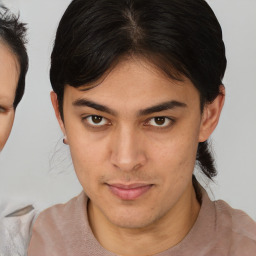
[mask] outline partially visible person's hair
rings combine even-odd
[[[1,48],[1,43],[5,44],[16,56],[20,67],[20,71],[19,78],[16,90],[16,93],[13,105],[15,109],[22,98],[24,93],[25,87],[25,79],[28,68],[28,57],[25,45],[26,43],[25,35],[26,33],[26,24],[19,22],[19,15],[17,18],[13,13],[12,15],[7,8],[0,4],[0,46]]]
[[[200,94],[202,112],[205,104],[210,103],[221,93],[220,88],[226,67],[225,47],[222,38],[222,30],[216,17],[209,5],[203,0],[73,0],[64,14],[59,24],[51,57],[50,77],[53,89],[57,93],[60,112],[63,119],[63,101],[64,89],[67,84],[76,88],[88,85],[96,81],[109,71],[122,59],[131,56],[137,56],[147,59],[171,78],[181,80],[184,76],[190,79]],[[206,176],[210,179],[216,175],[214,161],[206,141],[198,144],[197,162]],[[193,178],[194,185],[196,180]]]

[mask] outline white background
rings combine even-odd
[[[13,202],[15,206],[30,203],[34,203],[43,208],[59,202],[64,202],[80,192],[81,188],[74,173],[67,146],[62,144],[62,136],[52,109],[49,95],[51,88],[49,79],[50,55],[57,25],[70,0],[7,0],[3,2],[15,12],[20,11],[21,19],[28,24],[28,52],[30,60],[30,68],[27,76],[26,91],[25,95],[17,110],[15,122],[11,136],[5,148],[0,155],[0,201]],[[219,174],[214,183],[210,188],[215,199],[222,198],[234,207],[242,209],[256,220],[256,83],[256,0],[208,0],[216,14],[222,26],[227,53],[228,66],[224,81],[227,93],[225,105],[219,125],[212,137],[212,142],[214,149]]]

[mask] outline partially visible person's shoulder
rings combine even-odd
[[[229,245],[230,255],[256,256],[256,222],[251,218],[244,212],[240,210],[234,209],[225,202],[221,200],[217,200],[219,201],[215,201],[216,213],[216,223],[217,233],[223,234],[221,236],[226,238],[226,241]]]
[[[31,228],[38,212],[35,208],[31,205],[9,212],[8,208],[11,209],[16,209],[9,202],[9,205],[1,205],[0,208],[4,215],[0,217],[0,255],[10,255],[14,256],[19,255],[26,255],[26,253],[30,238],[31,234]],[[7,211],[9,213],[6,215]]]

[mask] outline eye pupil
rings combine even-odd
[[[92,119],[93,123],[98,124],[102,121],[102,117],[98,116],[92,116]]]
[[[155,123],[158,125],[163,125],[165,122],[165,117],[156,117],[155,119]]]

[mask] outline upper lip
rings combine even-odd
[[[122,189],[133,189],[141,187],[149,186],[153,184],[138,183],[128,184],[117,183],[113,183],[115,184],[107,184],[110,186]]]

